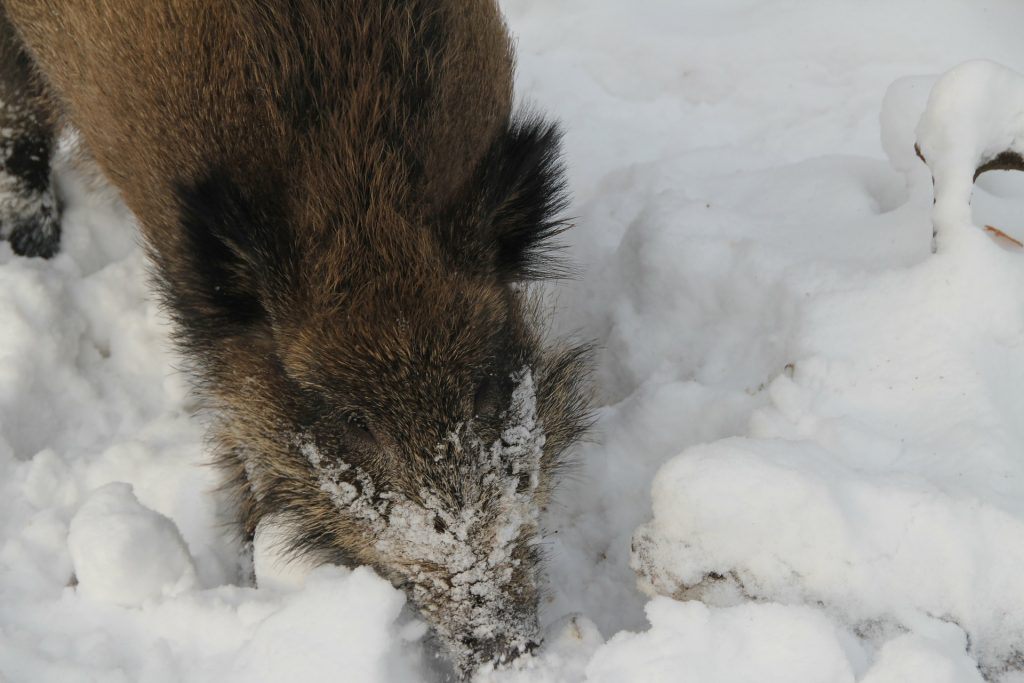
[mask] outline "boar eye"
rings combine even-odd
[[[474,400],[474,417],[488,416],[496,414],[500,408],[500,383],[496,381],[493,377],[489,376],[484,378],[478,386]]]
[[[376,444],[376,439],[365,417],[356,413],[348,413],[345,417],[346,427],[349,435],[358,440],[367,444]]]
[[[436,533],[441,534],[446,533],[448,526],[440,516],[435,516],[434,519],[433,526]]]

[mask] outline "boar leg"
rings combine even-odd
[[[59,208],[52,188],[51,161],[55,139],[55,122],[39,80],[33,71],[31,62],[13,28],[0,7],[0,235],[9,240],[16,254],[49,258],[57,251],[60,239]]]

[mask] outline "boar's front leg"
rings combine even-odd
[[[0,6],[0,236],[9,240],[15,253],[27,256],[51,257],[57,251],[60,239],[59,208],[53,191],[51,177],[51,159],[54,146],[55,118],[48,107],[43,90],[33,71],[31,61]]]

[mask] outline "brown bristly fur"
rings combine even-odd
[[[535,115],[512,116],[512,46],[494,0],[216,0],[1,0],[38,80],[26,80],[24,57],[2,63],[6,80],[39,83],[54,111],[77,129],[90,155],[140,221],[156,285],[175,322],[177,338],[213,420],[212,443],[244,536],[251,539],[261,521],[271,519],[288,529],[293,550],[321,561],[370,564],[408,592],[464,675],[479,663],[512,657],[537,643],[539,512],[549,501],[565,452],[586,428],[586,348],[544,344],[526,281],[563,273],[550,253],[566,200],[558,155],[558,130]]]

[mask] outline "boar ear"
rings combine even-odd
[[[157,280],[163,295],[171,304],[170,309],[190,336],[207,339],[241,333],[266,319],[274,290],[280,291],[281,269],[291,262],[286,256],[287,236],[283,226],[269,213],[244,196],[227,173],[212,172],[196,181],[180,183],[177,189],[180,212],[179,230],[175,245],[160,245],[149,250],[157,268]]]
[[[557,125],[532,115],[513,120],[499,137],[489,155],[484,178],[486,216],[484,230],[493,248],[494,265],[501,279],[515,281],[564,276],[568,273],[555,254],[561,248],[555,239],[570,226],[561,215],[569,203],[560,152],[560,131]]]

